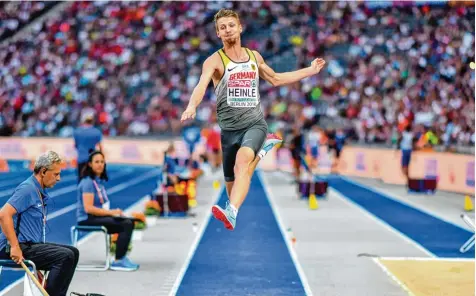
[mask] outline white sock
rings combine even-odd
[[[238,208],[237,210],[236,207],[231,204],[230,203],[230,208],[231,208],[236,218],[238,212]]]

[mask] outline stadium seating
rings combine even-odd
[[[243,39],[245,45],[262,53],[268,63],[278,71],[286,71],[307,65],[316,57],[324,57],[327,62],[325,72],[292,86],[272,88],[266,83],[261,84],[262,104],[271,129],[278,129],[298,123],[345,127],[349,139],[366,143],[395,144],[397,134],[409,123],[413,123],[418,134],[432,133],[432,140],[447,147],[474,145],[474,72],[468,66],[474,58],[474,7],[440,2],[414,7],[378,7],[379,3],[335,2],[254,2],[250,5],[241,3],[159,2],[73,2],[61,13],[49,19],[19,40],[0,46],[0,64],[3,70],[0,74],[0,135],[41,136],[70,136],[83,112],[96,111],[99,125],[107,136],[123,135],[178,134],[181,128],[179,118],[199,77],[203,59],[220,47],[212,22],[213,13],[223,5],[239,10],[245,28]],[[214,121],[215,98],[211,87],[197,114],[197,123],[206,124]]]

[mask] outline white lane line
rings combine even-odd
[[[344,180],[354,185],[368,190],[398,203],[409,207],[429,215],[430,216],[443,221],[464,230],[469,231],[468,229],[449,220],[442,216],[432,212],[426,209],[421,205],[396,197],[395,194],[391,194],[388,192],[381,189],[375,188],[362,184],[351,179],[345,176],[339,176]]]
[[[379,259],[380,258],[372,258],[372,259],[388,276],[395,282],[410,296],[415,296],[407,286],[397,278],[394,274],[389,271],[387,267],[382,264]]]
[[[300,279],[305,291],[306,295],[313,295],[310,286],[309,282],[307,278],[299,261],[297,254],[291,244],[286,234],[286,229],[284,225],[283,220],[277,207],[274,201],[274,196],[271,190],[270,191],[270,186],[265,177],[263,176],[261,171],[256,171],[257,174],[262,184],[267,198],[270,204],[272,210],[281,232],[283,238],[285,242]]]
[[[208,211],[208,214],[206,214],[202,222],[199,230],[192,244],[188,254],[183,265],[182,266],[176,279],[169,294],[171,296],[175,296],[179,288],[185,274],[195,253],[198,246],[206,228],[207,228],[212,216],[211,211]],[[225,186],[222,186],[213,200],[217,203],[222,193],[224,192]]]
[[[400,231],[393,227],[389,224],[383,220],[376,216],[372,214],[363,207],[349,198],[332,188],[329,188],[328,191],[348,204],[355,207],[360,210],[362,214],[375,222],[380,225],[384,228],[400,237],[404,240],[410,244],[414,246],[425,254],[431,257],[437,257],[437,256],[425,248],[420,244],[410,238]]]

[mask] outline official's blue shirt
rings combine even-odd
[[[171,156],[166,156],[164,161],[167,169],[167,173],[172,174],[178,173],[177,172],[177,164],[174,158],[170,157]]]
[[[342,149],[344,146],[345,142],[345,138],[346,138],[345,134],[339,134],[337,133],[335,137],[336,147],[338,149]]]
[[[88,161],[89,152],[91,149],[94,150],[97,144],[101,142],[102,138],[102,134],[100,130],[89,125],[79,127],[74,131],[73,135],[78,155],[77,160],[78,163],[84,163]]]
[[[39,243],[43,242],[43,235],[46,235],[46,228],[44,224],[44,218],[46,218],[47,209],[46,209],[49,196],[41,186],[33,175],[22,183],[15,189],[13,194],[7,202],[16,209],[17,213],[13,217],[14,226],[17,234],[18,241],[21,243],[28,242]],[[0,250],[4,249],[7,243],[6,236],[0,231]],[[18,216],[21,216],[19,226],[18,223]],[[43,197],[43,201],[40,199],[39,192]],[[44,203],[46,207],[42,207]]]
[[[102,180],[96,177],[94,180],[89,177],[84,177],[80,182],[78,186],[77,197],[77,220],[78,222],[86,220],[88,218],[88,214],[85,212],[83,198],[83,194],[90,193],[94,194],[94,198],[93,205],[99,208],[103,208],[103,204],[107,203],[109,200],[107,196],[106,190],[104,186],[105,181]],[[98,191],[93,181],[95,181],[102,197],[102,202]]]
[[[193,169],[199,169],[200,167],[199,162],[195,160],[192,160],[191,167]],[[190,161],[191,160],[187,159],[185,160],[185,164],[183,165],[188,166],[190,162]]]

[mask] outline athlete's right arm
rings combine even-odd
[[[182,114],[181,121],[183,122],[189,119],[194,119],[196,114],[196,109],[202,100],[205,94],[207,88],[217,67],[216,53],[206,59],[202,67],[202,73],[199,81],[197,85],[194,89],[191,96],[189,103],[186,109]]]

